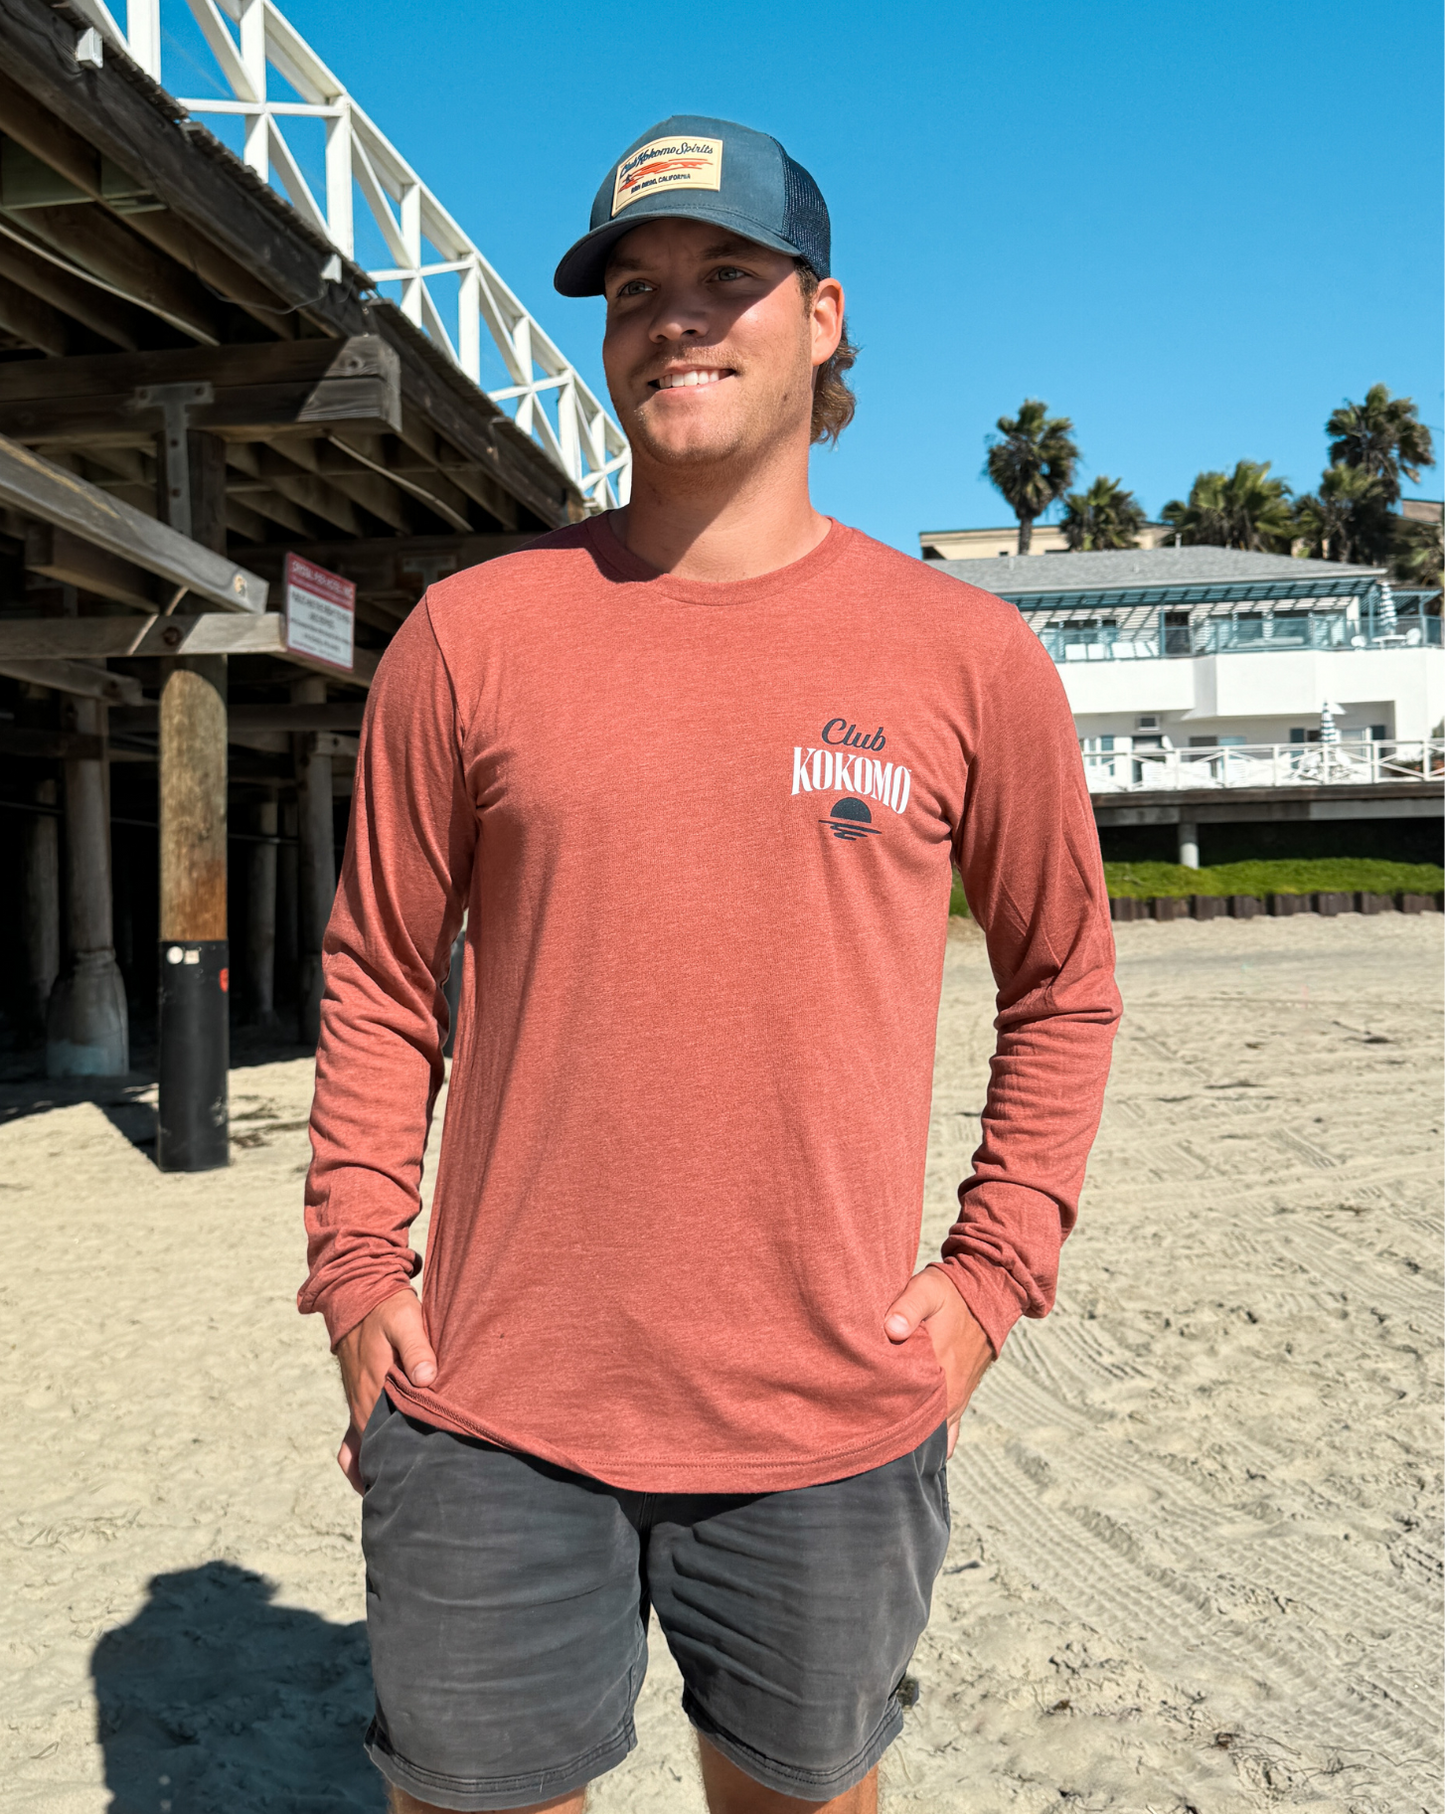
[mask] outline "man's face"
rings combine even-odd
[[[610,394],[634,449],[662,465],[704,466],[760,453],[771,444],[801,432],[805,446],[812,412],[812,370],[835,350],[842,328],[842,291],[835,281],[824,280],[810,308],[803,307],[794,260],[706,222],[661,218],[639,226],[618,242],[604,280],[607,308],[604,361]]]

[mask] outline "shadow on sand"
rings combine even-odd
[[[102,1636],[91,1657],[111,1814],[363,1814],[381,1814],[384,1784],[360,1748],[373,1700],[364,1624],[337,1625],[309,1611],[272,1605],[274,1588],[258,1574],[215,1560],[201,1567],[154,1577],[146,1604],[132,1620]]]
[[[155,1045],[142,1039],[132,1046],[132,1071],[123,1077],[50,1079],[45,1077],[43,1051],[0,1058],[0,1126],[19,1119],[84,1102],[93,1102],[124,1137],[150,1160],[155,1158]],[[251,1067],[313,1059],[315,1049],[263,1029],[242,1027],[231,1030],[230,1064],[234,1090]]]

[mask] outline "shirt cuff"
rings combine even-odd
[[[1007,1334],[1026,1309],[1026,1296],[1012,1276],[1002,1268],[976,1256],[964,1254],[931,1262],[955,1287],[968,1310],[984,1331],[996,1358],[1001,1354]]]
[[[419,1266],[419,1256],[414,1256],[418,1264],[407,1267],[403,1265],[361,1278],[348,1280],[330,1290],[309,1281],[298,1295],[298,1309],[303,1314],[315,1312],[321,1314],[326,1325],[332,1350],[376,1308],[390,1298],[407,1289]]]

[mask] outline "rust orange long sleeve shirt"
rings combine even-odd
[[[324,1314],[335,1342],[419,1269],[410,1241],[429,1115],[442,1077],[443,977],[465,911],[467,934],[459,1020],[428,1242],[422,1301],[440,1369],[430,1390],[391,1380],[396,1401],[419,1417],[635,1490],[758,1491],[807,1485],[881,1465],[914,1447],[944,1416],[944,1385],[926,1331],[895,1347],[882,1319],[916,1262],[951,866],[958,865],[998,983],[998,1040],[978,1150],[939,1262],[998,1349],[1015,1318],[1047,1311],[1099,1114],[1118,1008],[1105,886],[1073,725],[1054,665],[1014,608],[836,523],[813,553],[763,578],[711,585],[657,573],[625,549],[602,517],[433,586],[381,660],[361,736],[351,834],[329,931],[307,1198],[310,1270],[299,1303]]]

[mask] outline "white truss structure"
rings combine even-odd
[[[481,383],[483,330],[490,336],[512,383],[487,393],[500,405],[512,404],[517,427],[534,438],[578,488],[592,511],[627,501],[631,458],[627,440],[593,392],[430,189],[271,0],[186,0],[232,98],[181,98],[192,114],[240,116],[245,162],[264,180],[277,182],[296,211],[348,258],[355,258],[355,194],[359,190],[394,264],[368,273],[373,283],[400,283],[400,308],[476,382]],[[103,0],[75,0],[103,36],[161,81],[161,0],[128,0],[124,33]],[[318,203],[285,136],[284,123],[295,118],[319,119],[325,127],[325,204]],[[268,67],[301,99],[268,98]],[[453,303],[436,279],[457,278]],[[428,260],[426,243],[440,255]]]

